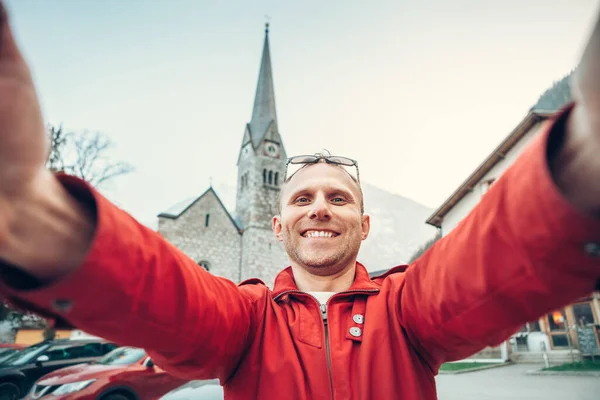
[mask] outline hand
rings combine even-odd
[[[49,149],[49,139],[46,134],[38,100],[29,70],[14,40],[8,22],[6,12],[0,0],[0,261],[13,265],[44,281],[49,281],[65,275],[81,263],[91,243],[95,228],[94,212],[88,207],[76,200],[45,167]]]
[[[600,216],[600,19],[596,24],[578,67],[571,79],[571,86],[572,94],[575,105],[569,117],[567,124],[567,130],[564,141],[557,155],[550,160],[552,171],[557,184],[567,198],[578,208],[593,215]]]
[[[49,142],[45,130],[38,100],[29,70],[15,42],[9,26],[6,10],[0,0],[0,207],[6,211],[5,207],[29,191],[40,175],[48,174],[45,168],[45,163],[49,149]]]

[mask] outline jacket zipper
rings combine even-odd
[[[334,390],[332,372],[329,338],[329,332],[327,318],[327,307],[331,299],[341,294],[356,293],[372,293],[379,292],[379,289],[372,289],[370,290],[366,289],[362,290],[349,290],[336,293],[330,297],[326,304],[321,304],[318,299],[308,293],[297,290],[291,290],[283,292],[274,297],[275,302],[280,297],[286,294],[295,293],[300,293],[308,296],[314,299],[320,309],[322,318],[325,335],[325,348],[327,360],[328,373],[329,377],[331,398],[335,399]]]
[[[328,324],[327,315],[327,309],[328,301],[326,304],[322,304],[321,305],[319,301],[320,307],[323,322],[325,337],[325,345],[327,360],[328,371],[330,384],[331,394],[331,398],[333,399],[335,398],[334,394],[334,390],[332,374],[331,357],[330,351],[329,336]]]

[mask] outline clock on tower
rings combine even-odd
[[[279,146],[277,143],[269,142],[265,142],[264,145],[264,154],[267,156],[275,158],[279,158],[280,154],[279,150]]]

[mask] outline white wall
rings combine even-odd
[[[496,164],[478,183],[473,190],[468,193],[447,213],[442,222],[442,235],[444,236],[457,226],[460,221],[468,215],[479,202],[482,196],[485,192],[485,182],[492,178],[498,179],[507,168],[512,165],[531,141],[539,132],[542,123],[538,123],[531,128],[507,154],[505,158]]]

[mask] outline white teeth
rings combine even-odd
[[[331,232],[321,231],[309,231],[305,233],[305,237],[310,238],[316,237],[320,237],[333,238],[334,236],[335,235]]]

